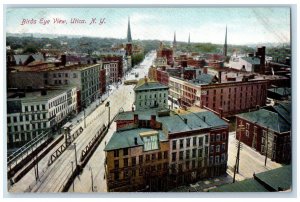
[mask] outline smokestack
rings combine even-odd
[[[66,65],[66,55],[61,55],[61,65],[64,66]]]
[[[219,79],[219,83],[221,83],[221,78],[222,72],[220,70],[218,73]]]

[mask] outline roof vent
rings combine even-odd
[[[184,118],[184,121],[186,125],[187,123],[187,118]]]

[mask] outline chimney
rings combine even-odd
[[[184,118],[184,121],[186,125],[187,123],[187,118]]]
[[[66,65],[66,55],[61,55],[61,65],[64,66]]]
[[[138,124],[138,120],[139,122],[138,118],[138,114],[134,114],[134,124]]]
[[[145,75],[144,80],[147,85],[148,83],[148,79]]]
[[[221,78],[222,72],[220,70],[218,73],[219,78],[217,79],[219,79],[219,83],[221,83]]]
[[[90,60],[87,60],[87,64],[90,64],[91,63]]]
[[[155,128],[156,119],[156,115],[151,115],[150,123],[150,127],[153,128]]]
[[[97,60],[95,59],[93,59],[93,64],[96,64],[97,62]]]
[[[136,136],[134,139],[134,144],[137,145],[138,145],[137,138]]]
[[[204,122],[206,121],[206,117],[204,116],[202,117]]]

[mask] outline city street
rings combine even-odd
[[[92,191],[97,192],[106,192],[106,180],[104,179],[105,169],[104,165],[105,163],[105,152],[103,151],[106,143],[107,143],[115,131],[116,129],[116,124],[113,122],[107,134],[100,144],[95,152],[85,167],[82,172],[74,181],[74,191],[73,190],[73,186],[70,187],[69,192],[92,192]],[[134,69],[134,72],[139,72],[139,77],[137,78],[133,74],[129,74],[126,76],[126,80],[137,79],[142,78],[148,74],[148,70],[152,63],[155,57],[154,51],[149,56],[145,58],[143,62],[141,63],[139,68]],[[127,93],[127,98],[123,101],[126,101],[123,106],[124,111],[131,110],[132,104],[134,101],[133,85],[129,85],[124,89],[129,89]],[[92,182],[93,184],[93,191],[92,188]],[[120,86],[123,87],[125,86]]]
[[[72,162],[75,169],[75,153],[74,149],[67,149],[52,165],[48,167],[48,160],[52,153],[64,142],[62,141],[58,145],[47,154],[39,163],[39,176],[40,178],[38,182],[35,181],[34,169],[31,169],[20,181],[13,185],[10,189],[11,192],[60,192],[64,184],[72,171]],[[89,142],[97,132],[101,128],[103,124],[107,125],[108,119],[108,110],[103,103],[100,106],[100,100],[98,100],[86,109],[86,128],[84,128],[84,120],[82,112],[72,120],[72,131],[76,130],[80,127],[83,127],[84,129],[82,134],[75,140],[77,153],[77,161],[80,157],[81,151]],[[129,86],[119,85],[119,87],[115,89],[109,95],[105,102],[110,101],[110,109],[111,113],[110,117],[111,119],[118,113],[121,108],[125,110],[131,110],[134,98],[133,86]],[[148,70],[156,54],[152,53],[141,63],[142,67],[134,70],[139,73],[139,79],[147,75]],[[103,155],[103,163],[96,162],[96,164],[104,166],[104,154],[103,150],[104,146],[103,144],[109,140],[114,130],[111,129],[100,145],[95,154]],[[95,177],[100,176],[103,178],[104,174],[103,170],[99,173],[99,169],[95,168]],[[83,173],[88,169],[93,170],[93,166],[88,165],[84,169]],[[138,79],[129,74],[125,79]],[[105,187],[98,184],[99,190],[105,191]],[[89,162],[93,162],[94,156],[98,157],[98,155],[94,155]],[[90,177],[85,180],[91,179]],[[103,186],[105,183],[102,183]]]

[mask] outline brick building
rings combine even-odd
[[[106,157],[106,166],[105,164],[108,191],[166,191],[170,189],[187,183],[191,183],[203,178],[219,176],[226,173],[228,149],[228,135],[229,129],[228,124],[212,112],[205,110],[198,112],[176,111],[171,111],[164,107],[154,106],[150,108],[147,106],[142,106],[136,110],[119,113],[116,119],[116,126],[117,130],[105,147]],[[167,103],[168,98],[167,93],[168,87],[160,85],[155,81],[152,86],[148,81],[138,84],[135,90],[141,88],[147,93],[146,97],[150,99],[155,98],[154,94],[158,94],[161,89],[164,91],[162,96],[155,96],[163,100],[162,103]],[[135,103],[138,107],[141,98],[137,91]]]
[[[291,159],[291,102],[277,102],[274,106],[270,106],[262,108],[256,111],[249,112],[236,115],[236,125],[242,125],[245,127],[245,131],[238,133],[236,137],[241,139],[241,141],[260,153],[260,154],[265,155],[267,150],[267,156],[274,161],[281,163],[289,163]]]

